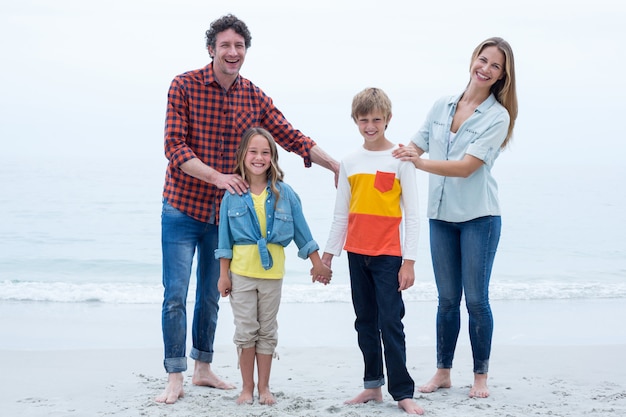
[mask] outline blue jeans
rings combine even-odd
[[[436,326],[437,330],[437,368],[451,369],[460,328],[460,305],[463,292],[469,317],[469,332],[473,355],[474,373],[483,374],[488,372],[493,330],[493,318],[489,300],[489,285],[492,268],[501,232],[501,216],[486,216],[463,222],[456,223],[430,219],[430,246],[434,273],[438,291],[438,306]]]
[[[217,286],[219,275],[219,261],[214,258],[214,251],[217,247],[218,239],[218,226],[198,221],[184,214],[164,201],[162,212],[162,245],[164,300],[162,307],[162,327],[164,346],[164,366],[167,373],[184,372],[187,368],[186,353],[187,324],[186,305],[194,254],[197,248],[196,288],[194,314],[192,328],[192,347],[189,357],[202,362],[211,363],[213,358],[213,346],[218,314],[220,296]]]
[[[358,337],[358,344],[363,355],[365,367],[364,376],[364,387],[368,389],[381,387],[385,382],[383,371],[383,354],[381,340],[384,345],[384,359],[389,380],[388,391],[396,401],[414,397],[414,383],[406,367],[406,353],[404,327],[402,322],[405,312],[402,296],[399,290],[398,274],[402,261],[401,257],[391,256],[367,256],[348,252],[352,298],[354,310],[356,315],[355,326]]]

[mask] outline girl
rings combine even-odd
[[[396,157],[413,162],[416,168],[430,173],[428,216],[430,220],[430,245],[433,268],[438,290],[437,333],[437,371],[430,381],[418,389],[422,392],[430,392],[451,386],[450,372],[460,328],[460,304],[463,292],[469,316],[469,330],[473,356],[474,382],[469,393],[469,397],[489,397],[487,378],[493,329],[493,320],[488,293],[490,277],[501,230],[501,221],[496,182],[491,173],[495,160],[511,139],[518,112],[514,62],[512,49],[505,40],[495,37],[484,41],[475,48],[470,61],[470,80],[464,91],[456,96],[442,98],[434,104],[421,128],[408,145],[395,152]],[[419,157],[425,152],[429,152],[429,160]]]
[[[314,240],[304,217],[299,197],[292,188],[283,182],[283,172],[278,165],[277,147],[270,133],[263,128],[253,127],[245,132],[236,154],[236,171],[249,186],[249,191],[240,195],[226,193],[221,204],[218,248],[215,252],[215,257],[220,260],[220,275],[217,286],[223,297],[229,296],[235,324],[234,342],[237,347],[242,378],[242,390],[237,400],[237,404],[251,404],[253,400],[255,362],[258,369],[258,387],[259,403],[272,405],[276,402],[269,387],[271,365],[277,343],[277,315],[279,308],[285,259],[284,248],[293,240],[299,249],[298,256],[304,259],[309,258],[313,264],[311,275],[326,285],[331,279],[331,270],[322,263],[318,251],[319,247]]]

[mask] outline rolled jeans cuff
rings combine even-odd
[[[166,358],[163,363],[165,369],[167,373],[181,373],[187,370],[187,361],[186,357],[180,357],[178,358]]]
[[[206,363],[212,363],[213,357],[213,352],[205,352],[201,351],[194,347],[193,346],[190,352],[190,358],[194,359],[194,360]]]
[[[475,360],[473,372],[477,374],[487,374],[489,369],[489,360]]]
[[[384,385],[385,384],[385,380],[384,376],[378,379],[374,380],[365,380],[364,383],[364,388],[367,389],[373,389],[378,388]]]

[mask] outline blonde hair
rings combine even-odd
[[[384,91],[378,88],[366,88],[353,97],[351,118],[356,122],[359,116],[364,116],[370,114],[375,111],[382,111],[386,123],[390,119],[392,107],[391,102],[389,98]]]
[[[502,149],[506,147],[512,137],[516,119],[518,115],[518,106],[517,97],[514,58],[512,49],[508,42],[499,37],[491,37],[480,43],[474,50],[470,63],[470,67],[483,50],[487,47],[495,46],[498,50],[502,52],[505,58],[504,69],[504,76],[491,87],[491,91],[494,95],[500,104],[504,106],[508,112],[510,117],[510,121],[507,135],[501,147]]]
[[[272,192],[276,194],[276,203],[281,195],[276,185],[278,181],[283,181],[284,173],[278,165],[278,152],[276,143],[272,136],[267,130],[260,127],[252,127],[245,131],[236,153],[236,163],[234,171],[235,174],[239,174],[243,179],[247,181],[247,178],[245,164],[245,158],[251,139],[255,136],[260,135],[267,139],[271,153],[270,167],[267,171],[267,176]]]

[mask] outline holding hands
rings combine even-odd
[[[327,276],[319,273],[315,273],[314,268],[312,268],[311,271],[312,278],[312,282],[319,282],[325,285],[330,284],[331,276]],[[333,255],[325,252],[321,259],[321,264],[330,271],[332,275],[331,267],[332,259]]]
[[[322,263],[318,264],[320,265],[315,265],[311,268],[310,273],[312,277],[312,282],[319,282],[325,285],[329,284],[331,280],[332,275],[332,271],[329,266]]]

